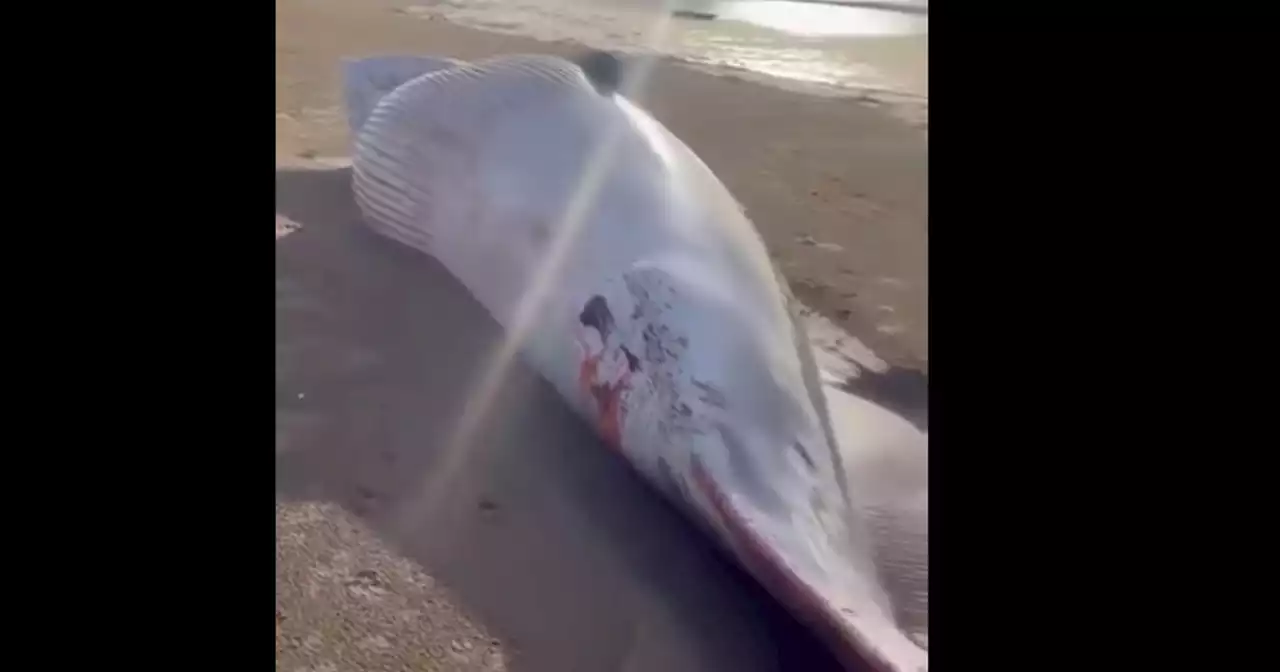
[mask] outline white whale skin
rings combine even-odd
[[[682,141],[620,94],[598,92],[575,63],[551,56],[509,56],[468,63],[439,58],[390,56],[348,61],[344,86],[353,138],[353,187],[357,203],[372,229],[437,258],[503,326],[511,329],[536,286],[546,287],[521,347],[522,356],[639,471],[701,522],[766,586],[831,641],[850,667],[864,660],[887,672],[927,671],[928,651],[903,633],[878,577],[874,537],[860,514],[857,492],[849,492],[812,357],[787,291],[754,228],[730,192]]]

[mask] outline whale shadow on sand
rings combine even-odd
[[[734,671],[839,670],[828,651],[600,442],[548,385],[520,363],[513,366],[476,439],[462,451],[443,450],[479,367],[503,336],[500,328],[449,273],[429,257],[378,237],[363,227],[351,196],[349,169],[278,169],[276,176],[276,489],[279,502],[333,502],[356,516],[400,554],[421,566],[509,651],[506,668],[523,672],[596,672],[608,670]],[[405,510],[427,498],[431,509],[407,525]],[[281,216],[298,227],[281,236]]]
[[[883,372],[877,372],[870,369],[863,369],[858,376],[847,379],[839,388],[854,395],[875,403],[898,414],[922,431],[928,431],[928,375],[920,370],[904,367],[891,367]]]

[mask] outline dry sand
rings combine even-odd
[[[498,328],[449,275],[430,260],[369,235],[358,225],[345,170],[318,165],[308,157],[345,155],[347,139],[337,96],[337,61],[342,56],[392,52],[438,53],[466,58],[511,51],[570,52],[575,48],[467,30],[439,21],[410,20],[382,0],[277,0],[277,572],[277,668],[283,670],[505,669],[538,672],[821,669],[830,662],[815,644],[595,440],[533,373],[517,366],[488,425],[449,483],[439,484],[445,505],[409,528],[394,522],[400,504],[415,497],[440,457],[433,448],[454,417],[477,364],[501,335]],[[655,74],[645,104],[708,161],[746,206],[802,300],[855,333],[891,362],[927,370],[927,142],[919,132],[855,101],[813,98],[664,64]]]

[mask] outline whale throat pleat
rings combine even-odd
[[[370,227],[379,233],[432,255],[433,223],[444,217],[465,218],[478,206],[473,196],[477,185],[475,148],[482,145],[478,140],[501,118],[561,95],[595,95],[595,90],[577,65],[557,58],[537,56],[504,56],[467,64],[444,59],[410,57],[379,57],[346,63],[348,119],[354,136],[353,183],[356,201]]]

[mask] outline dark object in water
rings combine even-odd
[[[624,73],[623,65],[620,59],[607,51],[597,50],[591,50],[573,59],[576,64],[582,69],[587,78],[598,92],[604,95],[612,94],[620,89]]]
[[[718,17],[715,13],[690,10],[673,10],[672,15],[676,17],[703,20],[713,20]]]

